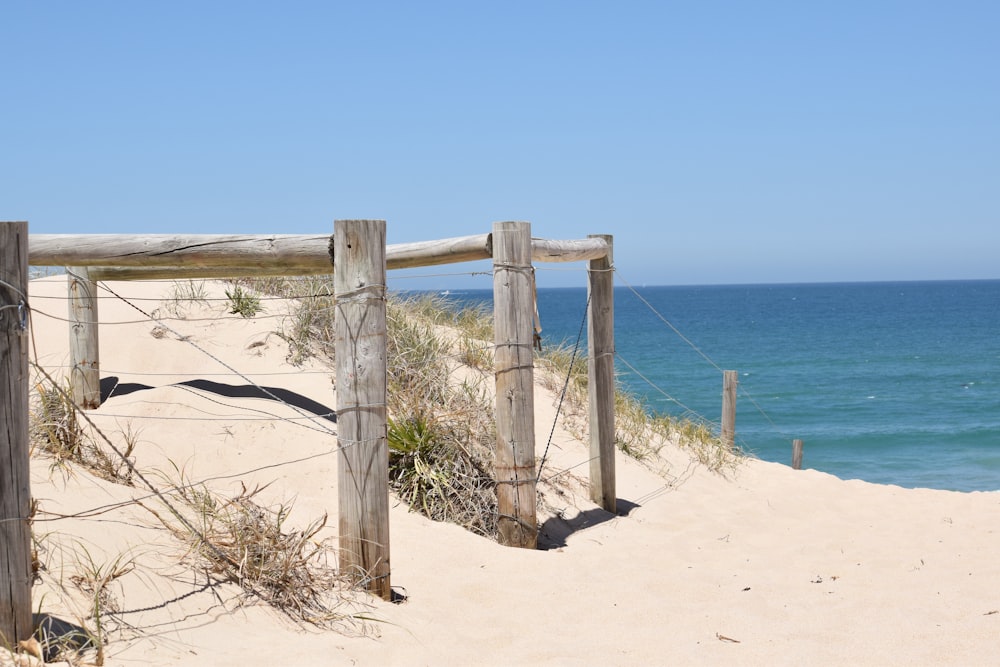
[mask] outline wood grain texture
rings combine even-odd
[[[17,641],[29,638],[33,632],[31,596],[31,534],[28,518],[30,510],[28,407],[29,378],[28,369],[28,339],[24,316],[30,303],[28,299],[28,226],[26,222],[0,222],[0,645],[16,645]]]
[[[499,540],[501,544],[532,549],[537,548],[536,485],[535,461],[533,347],[534,299],[531,261],[530,224],[522,222],[498,222],[493,227],[494,308],[497,442],[495,453],[495,466],[499,519]]]
[[[568,262],[592,260],[607,258],[611,252],[611,236],[593,235],[585,239],[573,240],[558,240],[532,239],[532,262]]]
[[[612,236],[599,236],[607,247],[607,255],[590,260],[588,276],[588,389],[590,432],[590,493],[592,501],[612,513],[616,513],[615,442],[614,306]]]
[[[38,266],[85,266],[102,267],[98,279],[126,278],[137,279],[158,279],[166,276],[154,269],[170,269],[173,273],[165,277],[230,277],[229,269],[248,275],[307,275],[332,273],[329,251],[330,236],[324,235],[32,235],[30,241],[30,264]],[[385,249],[386,267],[390,269],[408,268],[487,259],[491,258],[490,235],[480,235],[394,245]],[[145,275],[121,269],[141,269],[149,272]],[[117,276],[110,272],[119,269]]]
[[[388,487],[386,316],[385,222],[376,220],[344,220],[335,222],[335,254],[334,289],[337,305],[335,324],[336,391],[338,428],[338,483],[340,559],[341,571],[387,601],[391,596]]]
[[[70,267],[67,272],[69,297],[70,373],[70,389],[73,400],[84,409],[94,409],[100,407],[99,332],[97,286],[86,267]]]
[[[92,280],[121,280],[247,277],[275,275],[316,275],[332,273],[328,249],[329,235],[61,235],[37,234],[30,236],[29,263],[34,266],[70,266],[93,267]],[[387,270],[430,266],[490,259],[493,255],[492,234],[475,235],[387,246],[385,253]],[[531,239],[531,260],[538,262],[568,262],[597,259],[606,256],[609,250],[601,236],[578,240]]]

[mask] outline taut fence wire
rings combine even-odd
[[[113,371],[101,365],[102,379],[118,378],[110,387],[109,394],[121,407],[106,406],[92,412],[95,417],[125,421],[151,419],[169,421],[173,419],[214,423],[225,432],[236,422],[286,423],[336,437],[340,429],[333,427],[334,411],[319,413],[303,408],[298,401],[287,399],[279,389],[261,383],[260,378],[305,375],[330,375],[332,371],[312,368],[291,370],[286,372],[254,372],[221,358],[191,336],[183,324],[199,325],[227,317],[238,318],[235,313],[190,317],[183,313],[172,313],[165,307],[169,297],[124,296],[116,291],[107,281],[121,279],[141,279],[146,282],[159,282],[176,286],[179,282],[162,277],[171,270],[162,255],[145,255],[146,260],[155,261],[156,265],[144,267],[139,259],[130,259],[131,266],[122,268],[104,266],[99,262],[108,260],[98,255],[94,245],[88,245],[83,252],[74,254],[72,248],[59,246],[56,239],[52,236],[41,239],[53,254],[69,261],[68,275],[80,281],[92,281],[97,289],[92,298],[96,309],[96,302],[123,304],[141,316],[137,319],[100,320],[100,327],[151,324],[172,340],[181,341],[206,360],[206,366],[195,372],[165,372],[140,368],[129,369],[118,361]],[[588,281],[588,299],[562,393],[558,397],[556,420],[560,418],[568,382],[582,344],[584,327],[588,322],[593,326],[595,314],[604,309],[610,314],[613,310],[607,304],[591,303],[592,294],[600,294],[602,281],[619,281],[661,321],[669,335],[677,337],[692,349],[716,372],[724,372],[718,364],[625,280],[610,260],[611,237],[590,237],[584,242],[554,242],[528,238],[529,264],[522,266],[517,261],[500,261],[493,254],[493,234],[454,240],[412,245],[417,247],[387,249],[388,267],[405,268],[421,265],[413,258],[431,248],[460,249],[451,257],[455,262],[494,257],[493,272],[437,272],[418,275],[392,275],[392,281],[416,281],[443,278],[493,276],[494,300],[494,317],[501,317],[503,304],[497,302],[503,295],[505,281],[528,280],[534,291],[535,269],[529,261],[590,261],[588,269],[544,269],[579,271],[585,274]],[[66,519],[92,520],[107,512],[132,505],[141,506],[143,501],[154,498],[162,502],[180,523],[186,522],[183,513],[170,505],[170,496],[214,483],[238,479],[265,471],[280,472],[308,462],[337,458],[349,448],[377,446],[378,438],[358,437],[340,438],[326,450],[299,456],[288,456],[263,466],[255,465],[234,472],[200,474],[194,479],[181,479],[175,484],[156,485],[99,427],[71,393],[66,391],[44,366],[51,370],[76,371],[79,365],[58,363],[43,364],[36,354],[32,366],[92,428],[94,433],[114,454],[120,465],[128,469],[130,477],[138,482],[144,492],[129,500],[97,505],[72,512],[50,513],[41,508],[34,520],[50,522]],[[599,442],[592,440],[590,454],[581,460],[568,462],[563,459],[557,469],[545,470],[556,427],[554,422],[538,465],[533,468],[530,480],[515,477],[510,479],[495,478],[496,490],[506,487],[514,488],[515,506],[499,507],[495,513],[499,518],[512,520],[519,531],[535,529],[534,509],[527,507],[517,495],[524,484],[552,484],[580,469],[589,465],[593,495],[595,470],[611,456],[612,462],[615,446],[613,425],[611,442],[602,434]],[[157,413],[148,409],[131,411],[124,408],[129,404],[121,401],[123,396],[115,393],[123,379],[169,377],[173,382],[143,389],[175,388],[189,393],[204,401],[232,411],[228,415],[166,401],[170,407],[184,408],[187,414],[177,415]],[[287,316],[287,305],[293,300],[299,300],[339,298],[343,304],[360,289],[370,301],[372,282],[334,296],[331,292],[291,296],[254,294],[265,310],[252,316],[254,320],[280,321]],[[229,376],[251,390],[254,397],[272,401],[280,410],[264,410],[246,405],[244,401],[226,401],[214,397],[204,384],[198,385],[184,379],[193,375],[199,378],[219,378],[220,385]],[[707,423],[714,423],[702,417],[669,394],[622,357],[612,343],[610,348],[596,351],[588,347],[587,362],[590,366],[589,389],[594,391],[595,379],[593,365],[609,358],[616,360],[652,388],[692,415]],[[46,295],[37,295],[34,310],[28,308],[26,296],[20,302],[1,305],[6,310],[17,309],[35,322],[42,318],[77,326],[78,319],[54,314],[47,305],[70,299]],[[212,308],[231,303],[233,298],[203,295],[185,300]],[[512,444],[517,457],[519,426],[512,431],[498,433],[497,447]],[[498,350],[523,346],[522,340],[497,340],[486,342],[495,357]],[[522,234],[528,229],[526,223],[497,223],[511,226],[502,228],[504,232]],[[519,318],[537,323],[537,304],[534,313],[517,305]],[[594,421],[591,414],[590,430],[592,437],[596,433],[606,434],[608,424]],[[234,277],[250,275],[246,262],[232,266]],[[769,422],[773,423],[754,398],[741,388],[741,392]],[[648,500],[669,489],[670,483],[649,491],[643,498]],[[185,251],[198,252],[199,243],[189,237],[182,241],[188,244]],[[493,369],[494,379],[516,370],[512,368]],[[614,512],[613,466],[611,472],[610,511]],[[451,363],[462,363],[463,353],[451,352]],[[226,268],[210,269],[201,266],[195,268],[220,275]],[[534,436],[531,437],[530,460],[534,467]],[[170,242],[168,238],[157,238],[152,241],[161,246]],[[511,463],[511,470],[518,470],[523,463],[515,459]],[[605,486],[596,496],[607,499],[609,491]],[[365,404],[352,409],[367,410],[378,406]],[[218,241],[220,247],[227,247],[233,240]],[[588,330],[588,345],[593,345],[593,332]],[[86,267],[82,273],[77,273],[73,266]],[[601,469],[597,476],[607,475],[608,469]],[[197,526],[185,526],[197,535]],[[269,272],[273,273],[281,270],[270,265]],[[518,546],[534,546],[533,540]],[[119,257],[131,255],[121,249]],[[319,262],[318,258],[311,256],[308,262]],[[681,473],[681,477],[691,474],[689,470]],[[562,259],[556,259],[561,253],[567,253]],[[339,306],[332,305],[325,308],[332,310]],[[488,377],[488,371],[481,371],[484,377]],[[606,395],[598,401],[608,401]],[[614,393],[613,381],[609,388]],[[501,430],[508,424],[499,424]],[[530,516],[520,513],[530,511]],[[60,252],[51,251],[55,246]],[[307,252],[315,254],[315,248]],[[231,285],[240,284],[234,280]],[[201,410],[201,416],[194,413]]]

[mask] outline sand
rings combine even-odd
[[[325,630],[297,624],[260,602],[239,604],[239,590],[231,584],[205,589],[205,576],[186,565],[183,545],[131,500],[145,496],[142,488],[109,483],[78,469],[53,468],[51,459],[36,455],[32,463],[32,493],[41,505],[34,532],[42,536],[44,570],[33,599],[41,612],[71,623],[94,623],[81,601],[61,592],[81,570],[126,565],[129,571],[113,581],[106,619],[105,665],[780,665],[784,664],[955,665],[1000,664],[1000,493],[961,493],[877,485],[750,459],[720,473],[709,471],[681,450],[669,449],[650,466],[618,454],[617,467],[618,516],[610,515],[586,500],[587,448],[560,423],[554,431],[546,472],[568,471],[542,486],[542,550],[505,548],[456,526],[427,520],[391,498],[392,585],[406,600],[395,604],[363,596],[343,608],[371,619]],[[301,527],[327,512],[333,519],[321,535],[336,535],[336,439],[326,427],[272,401],[229,397],[175,383],[196,379],[282,388],[334,408],[331,370],[313,360],[300,367],[288,363],[288,347],[280,337],[282,302],[266,302],[267,312],[249,321],[226,313],[222,302],[184,307],[186,319],[169,320],[165,332],[126,302],[108,298],[100,300],[102,376],[150,387],[111,399],[89,415],[108,434],[132,433],[136,464],[152,480],[181,475],[225,493],[267,483],[261,499],[295,504],[287,525]],[[64,277],[32,282],[33,336],[39,363],[53,374],[66,372],[68,342]],[[166,313],[171,283],[110,283],[111,288],[146,312]],[[537,452],[542,456],[556,412],[557,397],[540,387],[536,393]]]

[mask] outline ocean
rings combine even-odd
[[[622,388],[640,397],[652,413],[703,419],[719,425],[722,397],[722,370],[738,371],[736,439],[740,448],[758,458],[790,465],[793,438],[804,440],[803,466],[841,477],[902,486],[968,491],[1000,491],[1000,280],[960,281],[706,286],[615,287],[615,366]],[[544,344],[575,345],[587,304],[587,288],[539,288],[538,305]],[[491,289],[451,293],[450,298],[462,302],[492,302]]]

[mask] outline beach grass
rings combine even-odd
[[[126,424],[120,431],[122,446],[119,452],[108,451],[100,446],[97,441],[85,428],[79,416],[79,409],[71,398],[68,383],[62,387],[46,377],[37,379],[30,395],[29,438],[33,452],[37,450],[50,458],[51,468],[71,475],[73,469],[69,464],[76,464],[105,480],[120,484],[133,485],[133,471],[130,460],[138,443],[138,433],[130,424]]]
[[[731,450],[715,435],[711,426],[700,419],[678,418],[654,414],[640,398],[622,389],[620,383],[616,383],[615,396],[615,427],[616,447],[626,455],[641,462],[652,462],[666,446],[672,445],[690,452],[700,463],[717,472],[733,466],[740,458],[739,452]],[[588,389],[589,381],[586,352],[564,343],[549,346],[537,354],[536,362],[540,371],[538,379],[541,385],[560,395],[567,423],[574,435],[584,441],[587,437],[585,419],[588,409]]]
[[[496,503],[492,488],[492,449],[496,431],[489,382],[493,369],[493,314],[483,305],[458,305],[434,292],[390,294],[386,304],[390,477],[391,489],[414,509],[433,519],[451,521],[477,533],[494,536]],[[668,445],[679,446],[708,468],[718,473],[736,464],[740,455],[723,444],[709,425],[697,420],[653,415],[640,399],[617,386],[615,391],[616,447],[626,455],[655,467],[660,451]],[[330,283],[317,278],[252,280],[253,290],[296,299],[290,317],[291,325],[281,333],[290,346],[289,357],[300,361],[314,355],[333,360],[335,303]],[[586,352],[559,343],[536,353],[539,384],[561,395],[562,418],[576,437],[587,439],[588,379]]]
[[[483,307],[458,307],[435,294],[391,295],[387,302],[388,441],[391,491],[412,509],[434,520],[451,522],[490,539],[497,537],[497,509],[493,464],[496,428],[494,420],[492,314]],[[348,631],[365,616],[345,607],[354,591],[337,569],[336,549],[327,535],[325,514],[299,527],[290,526],[291,502],[263,502],[265,485],[226,494],[190,480],[178,466],[155,476],[159,483],[152,500],[136,501],[179,541],[181,557],[193,571],[206,572],[214,582],[235,584],[245,601],[261,600],[296,621]],[[141,437],[130,423],[119,429],[117,447],[102,448],[82,421],[67,388],[46,380],[34,382],[30,423],[32,452],[50,459],[50,470],[69,475],[78,466],[105,480],[128,486],[136,485],[134,456]],[[279,279],[228,281],[227,297],[231,313],[250,318],[261,310],[261,299],[269,294],[293,300],[276,333],[288,344],[288,361],[299,364],[311,358],[333,365],[336,304],[329,281],[317,278]],[[716,472],[732,464],[738,456],[722,445],[707,424],[652,416],[639,400],[618,388],[615,396],[616,446],[627,455],[656,469],[662,449],[670,444],[686,449],[701,463]],[[573,436],[587,440],[587,359],[584,351],[556,344],[536,353],[537,381],[560,397],[560,418]],[[87,599],[88,612],[79,622],[93,638],[88,644],[101,660],[106,635],[105,619],[117,611],[112,584],[129,573],[132,561],[123,556],[100,559],[84,548],[78,552],[79,568],[68,579]],[[163,305],[174,314],[208,301],[204,282],[177,282]],[[34,535],[33,566],[38,577],[44,574],[45,536]]]
[[[243,591],[245,601],[261,600],[295,621],[322,627],[341,626],[354,618],[354,614],[341,609],[350,586],[337,569],[336,550],[331,538],[319,537],[329,518],[325,514],[299,529],[287,526],[292,507],[291,502],[266,503],[259,499],[266,487],[241,485],[240,492],[228,495],[211,490],[205,485],[188,481],[182,470],[176,467],[163,479],[173,487],[158,497],[162,505],[157,508],[146,502],[138,502],[186,547],[183,557],[192,564],[192,569],[205,571],[217,582],[233,583]]]

